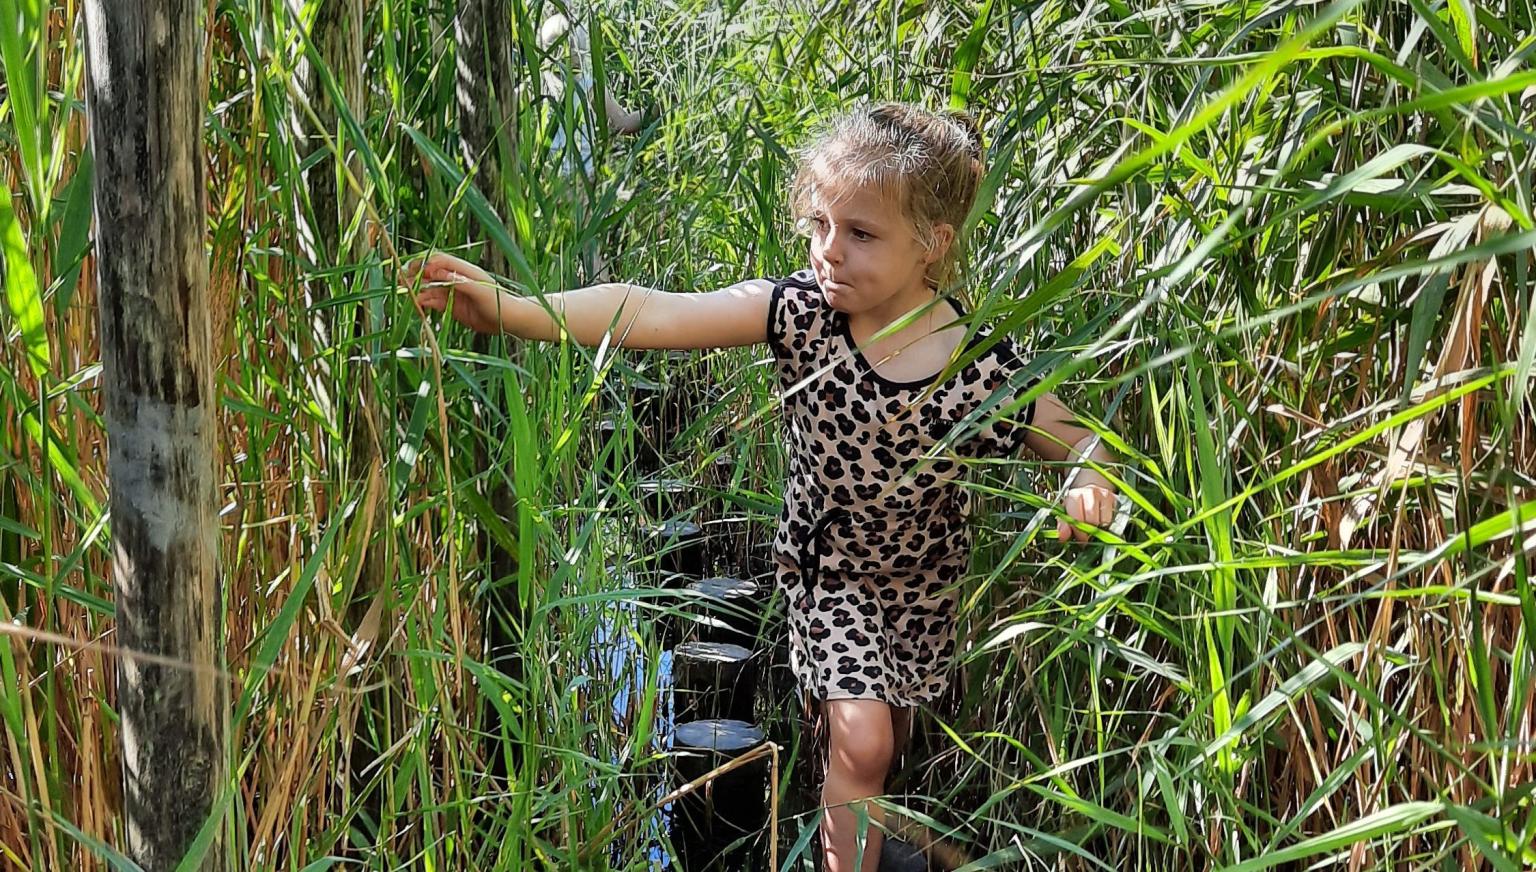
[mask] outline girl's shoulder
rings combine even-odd
[[[811,269],[801,269],[782,277],[770,279],[773,285],[768,309],[767,339],[779,359],[788,359],[794,356],[814,334],[819,334],[827,329],[827,314],[830,310]]]
[[[770,303],[770,318],[782,323],[792,319],[799,320],[801,329],[809,325],[804,321],[808,317],[822,314],[830,308],[811,269],[801,269],[780,278],[771,278],[773,288]]]
[[[1024,344],[1005,331],[999,332],[994,326],[980,322],[968,340],[964,342],[966,352],[975,352],[973,359],[978,368],[989,374],[994,370],[1000,369],[1011,373],[1028,365],[1028,355]],[[965,323],[971,315],[963,301],[949,296],[948,301],[956,310],[956,323]]]

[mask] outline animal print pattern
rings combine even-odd
[[[783,504],[774,541],[777,585],[785,591],[791,635],[791,665],[803,689],[820,699],[869,698],[904,707],[933,701],[944,691],[955,644],[955,587],[967,570],[970,550],[969,493],[956,483],[965,459],[1014,456],[1021,452],[1035,404],[1001,416],[999,410],[1030,386],[1017,344],[1004,336],[947,380],[894,381],[881,376],[854,346],[846,315],[828,305],[810,269],[774,282],[767,330],[779,384],[788,461]],[[988,330],[974,335],[968,351],[989,340]],[[947,438],[953,442],[926,460],[923,456]],[[951,299],[958,316],[965,310]]]

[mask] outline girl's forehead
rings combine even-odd
[[[906,220],[901,206],[894,197],[879,188],[868,185],[847,184],[841,185],[823,182],[814,186],[810,199],[811,206],[836,221],[876,223],[885,224]]]

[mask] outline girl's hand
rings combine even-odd
[[[452,296],[452,317],[478,333],[502,333],[502,324],[499,309],[506,302],[492,277],[479,267],[463,259],[441,252],[436,252],[426,257],[409,263],[400,272],[398,282],[402,287],[412,287],[419,277],[422,286],[416,297],[416,303],[426,310],[445,311]]]
[[[1074,520],[1096,527],[1105,528],[1113,521],[1116,507],[1116,496],[1113,490],[1097,483],[1068,488],[1064,496],[1063,507],[1067,515]],[[1058,520],[1058,537],[1060,541],[1067,541],[1069,537],[1078,541],[1087,542],[1092,538],[1090,532],[1077,528],[1063,518]]]

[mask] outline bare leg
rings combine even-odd
[[[826,812],[820,825],[825,872],[877,872],[883,836],[878,826],[884,819],[883,811],[873,804],[857,802],[882,793],[894,752],[892,708],[880,700],[847,699],[826,701],[825,706],[829,729],[829,756],[822,800]],[[870,820],[861,864],[857,846],[858,808],[861,804],[866,809]]]

